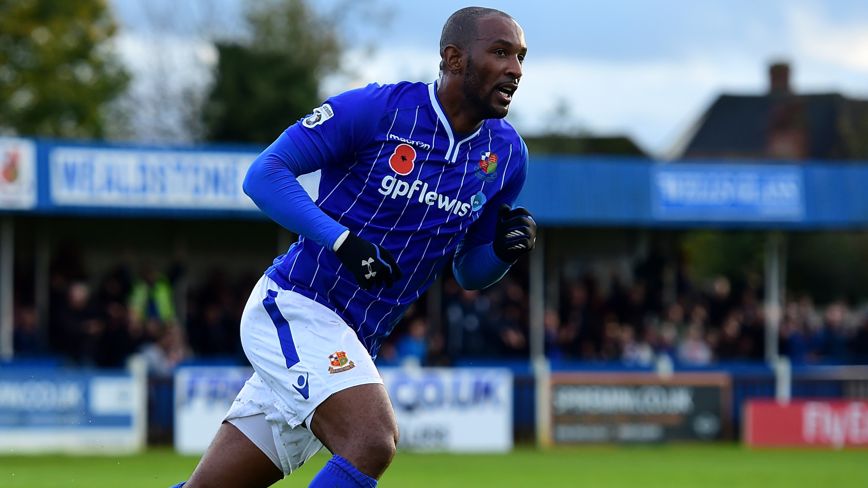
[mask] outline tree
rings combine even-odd
[[[104,0],[55,1],[51,0],[0,0],[0,132],[34,136],[77,138],[98,138],[104,135],[107,125],[106,106],[124,91],[130,77],[111,49],[110,42],[118,27]]]
[[[118,5],[118,15],[129,20],[124,23],[121,34],[124,58],[132,74],[132,80],[126,92],[112,107],[117,114],[129,120],[123,127],[110,133],[110,137],[160,144],[188,144],[204,139],[202,113],[203,105],[213,82],[217,51],[215,45],[219,40],[237,39],[243,36],[244,20],[238,19],[235,9],[226,5],[236,5],[237,1],[187,0],[176,2],[145,0],[126,0]]]
[[[319,84],[323,77],[338,70],[342,44],[337,33],[336,20],[326,16],[319,16],[302,0],[265,0],[248,3],[247,19],[251,32],[249,42],[218,43],[219,58],[214,85],[202,113],[209,140],[221,141],[266,143],[272,141],[280,131],[320,103]]]
[[[613,136],[597,136],[581,133],[574,135],[555,133],[546,133],[542,134],[531,135],[524,138],[531,155],[593,155],[647,157],[646,153],[629,137],[617,135]]]

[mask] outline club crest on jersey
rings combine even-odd
[[[308,128],[312,128],[322,124],[326,121],[334,116],[334,112],[331,106],[327,103],[314,109],[313,112],[302,120],[302,125]]]
[[[346,353],[343,351],[337,351],[329,356],[330,365],[329,368],[329,373],[334,374],[344,372],[354,368],[355,366],[354,362],[348,359]]]
[[[498,157],[495,153],[488,151],[482,153],[475,175],[484,181],[493,181],[497,176]]]
[[[411,145],[404,143],[397,145],[389,160],[390,166],[394,172],[402,176],[405,176],[411,173],[413,169],[416,156],[416,151]]]

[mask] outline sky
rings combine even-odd
[[[798,93],[838,92],[852,97],[868,99],[868,2],[861,0],[625,0],[592,1],[506,0],[476,4],[496,8],[511,14],[524,29],[528,50],[523,76],[508,117],[521,134],[535,134],[551,129],[578,130],[597,135],[627,135],[654,157],[664,158],[720,93],[763,94],[768,88],[767,64],[779,60],[791,63],[793,88]],[[451,0],[428,1],[372,0],[320,0],[313,2],[324,15],[339,15],[351,47],[344,53],[345,74],[328,79],[322,97],[371,82],[430,81],[437,77],[439,35],[444,21],[453,11],[470,4]],[[206,86],[217,55],[207,38],[215,32],[226,36],[241,32],[242,1],[111,0],[121,25],[120,51],[135,73],[148,73],[155,57],[174,59],[173,75],[197,86]],[[155,24],[160,24],[159,43],[153,46]]]

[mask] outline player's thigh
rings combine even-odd
[[[329,450],[346,458],[369,457],[386,457],[390,459],[398,440],[398,428],[395,415],[387,393],[382,384],[364,384],[336,392],[318,406],[314,414],[311,428],[314,433]]]
[[[212,487],[241,488],[267,487],[283,478],[283,473],[258,447],[232,424],[224,422],[220,427],[208,450],[202,458],[185,486],[191,488],[208,488]]]
[[[329,421],[322,434],[330,439],[336,438],[331,432],[350,432],[342,425],[358,418],[368,438],[368,452],[375,455],[356,456],[357,436],[340,446],[333,441],[328,448],[354,461],[381,460],[384,456],[375,453],[394,450],[396,428],[393,414],[379,374],[369,354],[354,332],[337,314],[318,303],[294,292],[280,289],[270,280],[264,279],[256,297],[249,301],[242,318],[241,337],[244,350],[256,372],[237,399],[231,413],[236,416],[254,414],[260,408],[274,425],[276,443],[283,471],[287,474],[306,458],[297,452],[298,444],[287,437],[309,427],[305,422],[315,410],[314,423],[320,415]],[[379,464],[373,461],[371,472],[379,472]],[[358,411],[373,412],[362,417],[357,416]]]

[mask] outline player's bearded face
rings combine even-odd
[[[464,72],[464,80],[463,87],[466,102],[472,106],[478,113],[480,117],[484,119],[493,118],[502,118],[506,116],[508,112],[508,106],[497,102],[498,87],[495,79],[488,81],[482,79],[485,73],[481,73],[482,69],[475,64],[472,56],[468,56],[466,68]],[[489,76],[491,79],[495,76]]]

